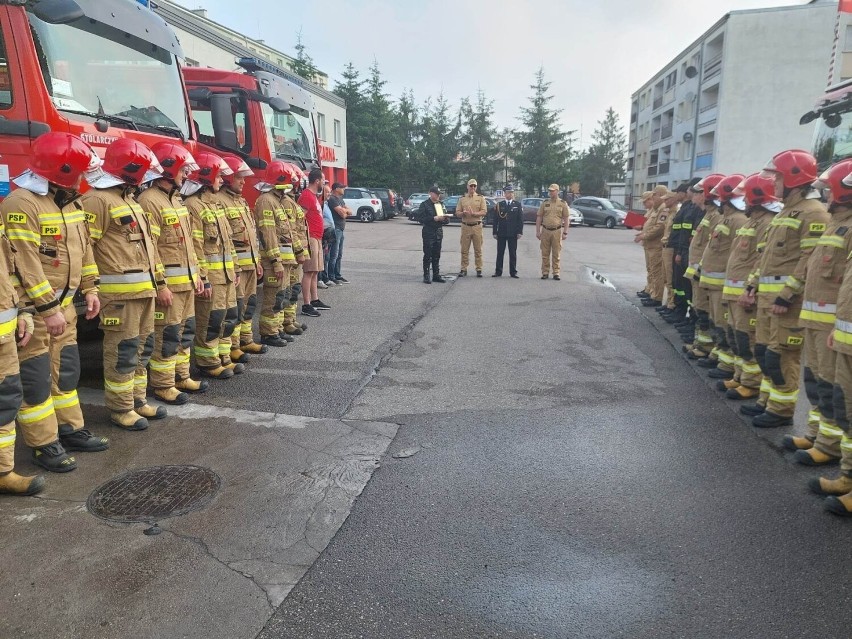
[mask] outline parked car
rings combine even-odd
[[[623,207],[619,208],[613,202],[606,198],[588,196],[584,196],[574,200],[572,206],[577,209],[582,213],[585,224],[591,227],[598,225],[602,225],[608,228],[614,228],[618,226],[624,226],[624,222],[627,212]]]
[[[486,197],[487,207],[487,213],[483,221],[485,226],[493,225],[495,219],[497,214],[497,210],[498,200],[490,197]]]
[[[368,189],[355,187],[347,187],[344,191],[343,198],[346,204],[353,212],[353,218],[365,222],[372,222],[376,219],[383,219],[383,215],[382,204],[377,195]]]
[[[541,205],[548,198],[525,198],[521,200],[523,212],[523,219],[525,223],[535,223],[538,211]],[[569,226],[579,226],[583,224],[584,220],[584,215],[577,209],[569,205]]]
[[[377,187],[368,189],[380,198],[382,206],[383,216],[381,219],[391,219],[397,215],[397,201],[398,197],[394,191],[388,188],[382,187]]]
[[[420,207],[421,203],[429,197],[428,193],[412,193],[406,201],[405,199],[405,205],[409,219],[412,220],[414,215]]]
[[[441,201],[444,207],[446,213],[450,218],[450,222],[460,221],[460,218],[456,218],[455,215],[457,206],[460,196],[450,196],[445,198]]]

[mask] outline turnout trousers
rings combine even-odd
[[[825,329],[805,328],[804,378],[805,388],[811,407],[809,412],[806,436],[814,442],[814,447],[825,454],[835,458],[841,458],[841,445],[844,434],[836,419],[833,396],[838,353],[829,347],[827,341],[833,325],[827,324]]]
[[[195,333],[195,295],[193,290],[174,292],[172,305],[168,307],[155,306],[154,319],[155,330],[154,349],[149,363],[150,377],[150,387],[157,389],[168,389],[174,387],[176,380],[187,379],[190,375],[190,352]]]
[[[104,331],[103,352],[105,401],[107,408],[114,412],[127,412],[134,409],[134,399],[145,401],[147,386],[147,366],[154,350],[154,317],[155,301],[154,297],[127,300],[101,294],[100,328]]]
[[[734,355],[734,380],[746,387],[755,390],[760,389],[763,376],[755,355],[756,307],[744,308],[732,300],[728,300],[728,341],[732,348]]]
[[[804,329],[798,326],[798,317],[801,310],[801,300],[792,305],[786,314],[778,315],[773,314],[770,307],[757,309],[756,353],[764,374],[767,379],[768,400],[766,406],[767,411],[783,417],[793,417],[798,396],[802,349],[804,344]]]
[[[254,338],[253,331],[253,319],[257,304],[258,279],[256,269],[241,270],[239,283],[236,287],[237,308],[238,314],[237,323],[231,338],[231,349],[236,350],[242,345],[252,344]]]
[[[23,400],[23,395],[16,342],[14,333],[17,328],[17,319],[0,322],[0,474],[12,471],[14,467],[14,453],[16,437],[15,418]],[[14,312],[8,311],[10,315]]]
[[[202,368],[214,368],[230,364],[231,335],[235,329],[237,320],[237,310],[235,286],[233,282],[224,284],[213,284],[211,298],[196,297],[196,330],[193,349],[197,365]]]

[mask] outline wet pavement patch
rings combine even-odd
[[[89,512],[99,518],[115,522],[130,523],[142,522],[153,523],[163,519],[187,514],[205,507],[221,488],[221,478],[210,469],[192,465],[170,465],[149,467],[131,471],[114,478],[99,487],[88,497],[86,505]]]

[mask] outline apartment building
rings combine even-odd
[[[815,0],[803,5],[729,12],[632,95],[626,180],[632,206],[641,207],[640,194],[658,184],[674,187],[690,179],[714,173],[751,173],[758,170],[776,153],[787,148],[811,148],[815,125],[800,126],[799,117],[812,108],[815,100],[825,89],[832,53],[838,7],[837,0]]]
[[[292,57],[267,45],[262,41],[252,39],[210,19],[205,9],[189,9],[169,0],[157,0],[150,5],[174,30],[184,50],[186,65],[240,71],[235,61],[239,58],[258,58],[278,67],[293,82],[301,86],[312,95],[316,108],[316,124],[319,140],[319,153],[325,174],[331,179],[345,179],[347,172],[346,125],[346,107],[343,99],[327,90],[328,75],[321,71],[313,83],[291,73]]]

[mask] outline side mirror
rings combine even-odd
[[[842,117],[839,113],[835,113],[824,117],[824,121],[828,127],[833,129],[838,127],[842,122]]]
[[[253,169],[262,170],[267,168],[267,162],[261,158],[253,157],[249,157],[244,159],[248,166]]]
[[[227,94],[214,94],[210,95],[211,111],[211,116],[215,139],[217,146],[230,150],[239,151],[240,147],[238,140],[233,114],[231,110],[231,97]]]
[[[816,120],[820,116],[814,111],[809,111],[809,112],[800,117],[799,124],[801,125],[805,125],[810,123]]]
[[[32,13],[41,20],[50,24],[66,24],[84,17],[85,13],[78,3],[73,0],[42,0],[33,5],[31,9]]]
[[[193,87],[186,92],[190,100],[196,102],[207,102],[211,98],[212,92],[208,87]]]
[[[280,113],[288,113],[290,110],[290,105],[283,99],[279,97],[270,97],[269,100],[269,104],[272,108],[274,110]]]

